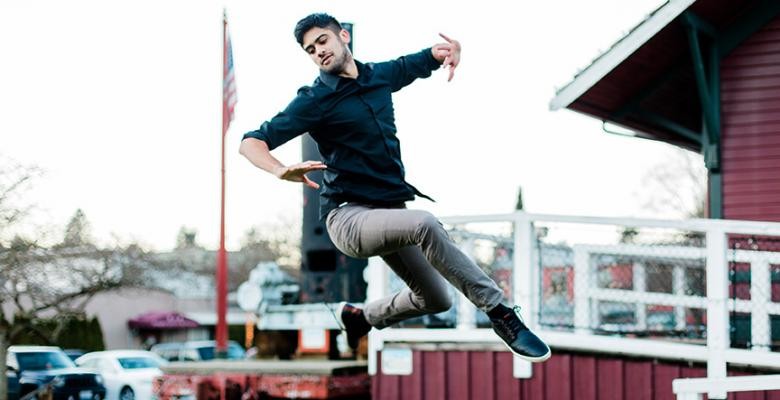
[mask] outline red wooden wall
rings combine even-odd
[[[477,351],[413,351],[413,374],[408,376],[375,375],[372,379],[372,400],[501,400],[505,399],[538,400],[673,400],[672,380],[681,377],[702,377],[706,375],[706,365],[692,365],[654,360],[590,354],[557,352],[545,363],[534,364],[533,377],[529,379],[516,379],[512,377],[512,356],[509,352]],[[729,394],[729,400],[780,400],[780,391],[767,392],[748,392]],[[730,371],[730,375],[743,375],[746,371]]]
[[[721,66],[723,216],[728,219],[780,221],[780,19],[775,19],[744,42],[723,60]]]

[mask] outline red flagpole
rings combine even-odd
[[[227,304],[227,254],[225,248],[225,138],[229,121],[228,110],[228,106],[223,94],[222,121],[221,152],[221,196],[220,219],[220,234],[219,249],[217,255],[216,279],[217,283],[217,323],[215,335],[216,337],[216,354],[220,355],[220,358],[226,358],[227,350],[227,326],[226,322]],[[228,64],[227,33],[226,15],[223,19],[223,92],[224,94],[224,78],[227,73]]]

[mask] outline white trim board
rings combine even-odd
[[[711,392],[714,386],[729,392],[759,391],[772,390],[780,390],[780,375],[759,375],[757,376],[737,376],[713,379],[707,378],[679,378],[673,380],[673,392],[679,396],[682,394],[701,394]],[[692,397],[697,399],[700,397]]]
[[[615,337],[543,330],[537,330],[536,333],[553,348],[553,355],[556,349],[593,352],[663,359],[675,361],[706,362],[710,355],[707,347],[702,345],[679,343],[660,340]],[[388,343],[440,343],[444,342],[457,343],[502,343],[491,329],[438,329],[434,330],[426,329],[391,328],[379,331],[372,331],[370,339],[374,342],[374,350],[380,350]],[[726,349],[725,354],[726,361],[731,364],[773,369],[780,369],[780,353],[737,349]]]

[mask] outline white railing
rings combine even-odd
[[[780,375],[759,375],[755,376],[742,376],[712,379],[713,378],[699,378],[677,379],[673,380],[673,392],[676,396],[678,400],[699,400],[704,399],[702,395],[711,392],[726,393],[752,391],[780,390]]]
[[[676,221],[624,218],[607,218],[543,215],[519,212],[511,214],[453,217],[441,219],[463,238],[460,246],[469,253],[474,241],[499,236],[512,247],[512,301],[522,307],[526,322],[555,349],[573,349],[707,363],[708,378],[725,379],[727,363],[780,369],[780,354],[768,351],[771,343],[771,316],[780,314],[780,304],[771,302],[771,265],[780,265],[780,245],[777,252],[729,249],[729,235],[748,235],[780,238],[780,223],[699,219]],[[704,239],[703,244],[682,245],[668,242],[662,245],[607,243],[586,235],[567,241],[562,247],[571,253],[562,258],[571,259],[573,278],[572,312],[569,330],[554,329],[541,323],[536,316],[545,311],[541,302],[543,271],[540,260],[544,251],[539,238],[539,228],[550,225],[563,232],[568,225],[582,227],[631,227],[638,230],[696,232]],[[633,325],[640,330],[647,326],[646,305],[672,307],[675,328],[685,328],[685,309],[706,309],[706,334],[698,340],[705,345],[680,340],[642,339],[599,335],[599,303],[618,303],[635,307]],[[376,374],[376,353],[388,343],[409,342],[435,343],[440,342],[501,344],[498,338],[489,328],[477,328],[474,308],[462,297],[458,303],[458,320],[452,329],[389,328],[380,331],[374,330],[369,335],[369,373]],[[665,293],[649,291],[643,263],[654,258],[693,263],[706,277],[706,293],[686,293],[684,268],[668,262],[672,285]],[[631,289],[599,287],[594,258],[612,256],[630,260],[633,256]],[[733,349],[730,345],[729,311],[751,313],[751,350]],[[731,262],[749,263],[751,271],[750,300],[733,300],[729,298],[729,266]],[[379,258],[370,259],[368,275],[368,302],[389,295],[390,271]],[[492,223],[511,224],[511,236],[476,232],[469,238],[466,227]],[[515,357],[514,377],[530,377],[530,365]],[[719,396],[720,392],[711,392],[711,396]]]

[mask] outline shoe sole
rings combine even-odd
[[[347,304],[348,303],[344,301],[339,303],[336,310],[336,318],[337,322],[339,325],[341,330],[346,332],[346,325],[345,325],[343,320],[342,319],[342,313],[344,308]]]
[[[545,361],[550,358],[552,353],[548,345],[548,350],[546,354],[538,357],[532,357],[525,355],[520,354],[514,351],[507,343],[502,340],[502,343],[506,346],[508,350],[516,356],[522,359],[533,363]]]

